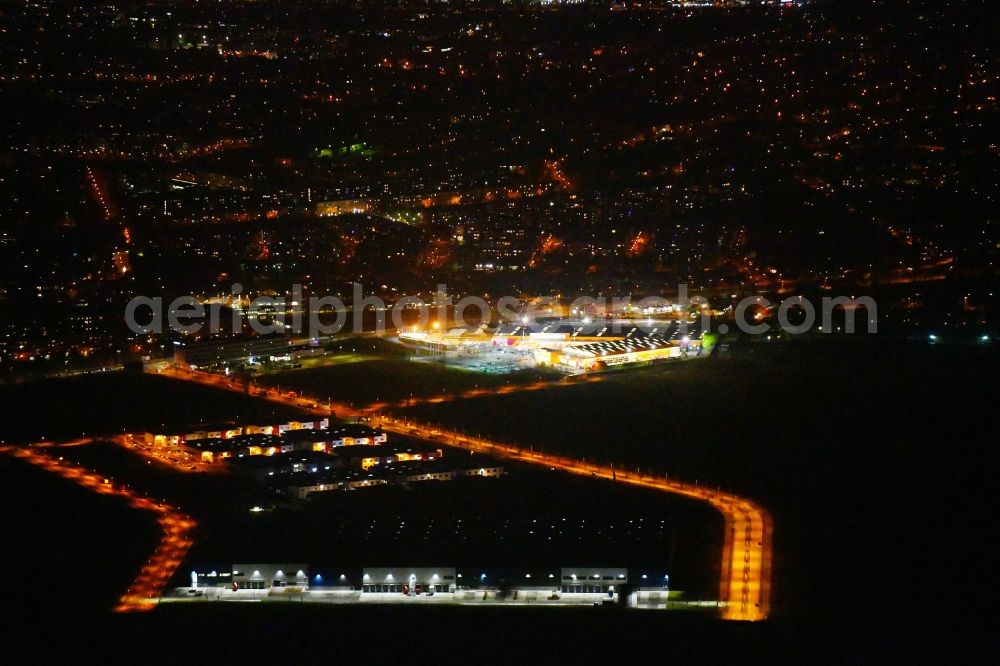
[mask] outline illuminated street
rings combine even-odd
[[[0,428],[0,527],[14,618],[51,635],[40,641],[8,626],[3,663],[183,662],[277,650],[305,662],[389,655],[409,661],[494,660],[639,663],[652,654],[684,664],[980,663],[990,632],[952,638],[944,625],[965,613],[994,566],[981,543],[997,431],[995,378],[1000,371],[1000,35],[995,2],[976,0],[361,0],[66,2],[33,0],[0,7],[0,396],[7,417]],[[134,636],[141,650],[131,659],[122,644]],[[71,658],[35,654],[64,646]]]
[[[130,451],[147,459],[148,464],[158,464],[166,466],[175,471],[183,473],[203,472],[208,473],[220,473],[223,468],[206,462],[186,452],[170,451],[147,445],[143,443],[140,437],[130,433],[126,433],[113,438],[115,442]]]
[[[726,619],[754,621],[766,618],[770,608],[771,552],[772,525],[767,511],[752,502],[734,495],[690,484],[524,449],[479,438],[473,438],[440,428],[389,417],[381,417],[378,423],[387,431],[414,436],[489,455],[553,468],[576,474],[640,486],[708,502],[723,514],[726,526],[725,544],[722,556],[722,579],[720,583],[720,601],[725,604],[722,616]]]
[[[74,464],[30,448],[20,448],[6,447],[3,451],[52,473],[59,475],[97,493],[124,498],[131,508],[155,513],[162,532],[162,539],[115,608],[115,612],[130,612],[151,610],[159,600],[166,585],[184,558],[192,543],[189,532],[196,526],[193,520],[175,508],[138,494],[127,487],[115,485],[108,479]],[[58,446],[46,442],[47,447]]]
[[[438,427],[376,414],[373,418],[384,430],[494,456],[553,468],[576,474],[639,486],[707,502],[723,515],[726,527],[721,569],[720,601],[724,606],[722,618],[732,620],[755,621],[765,619],[769,615],[772,572],[772,521],[766,510],[751,501],[732,494],[696,485],[524,449],[516,446],[472,437]],[[322,401],[303,395],[289,395],[276,390],[259,390],[252,394],[279,404],[310,410],[328,416],[331,408],[343,416],[360,416],[374,413],[371,407],[353,410],[343,404],[325,405]],[[224,377],[190,370],[168,370],[163,373],[177,378],[241,392],[247,390]],[[545,386],[531,385],[530,391]]]

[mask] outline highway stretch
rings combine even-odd
[[[765,619],[770,611],[773,523],[767,511],[752,501],[730,493],[676,480],[527,449],[510,444],[502,443],[396,417],[374,414],[366,408],[356,409],[304,395],[257,387],[219,375],[166,367],[160,374],[255,396],[272,402],[326,416],[333,412],[340,416],[358,417],[364,415],[374,419],[386,431],[521,462],[546,466],[575,474],[643,487],[709,503],[723,515],[725,527],[724,543],[721,558],[720,593],[721,617],[728,620],[755,621]],[[538,390],[539,386],[529,385],[523,390]],[[504,392],[514,391],[519,387],[508,387]]]

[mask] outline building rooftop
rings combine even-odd
[[[657,338],[641,338],[639,339],[625,339],[594,342],[563,348],[563,353],[582,356],[590,356],[594,357],[609,356],[667,348],[673,346],[670,341]]]
[[[331,437],[335,439],[345,437],[351,437],[355,438],[366,437],[370,437],[384,434],[382,430],[373,427],[365,424],[340,424],[342,425],[331,426],[328,432]]]
[[[187,441],[186,445],[199,450],[215,452],[222,451],[231,451],[252,446],[267,447],[278,447],[289,444],[287,440],[277,435],[258,434],[237,435],[230,438],[210,438]]]
[[[293,451],[295,452],[278,453],[271,456],[239,456],[233,459],[234,464],[249,469],[274,469],[287,467],[290,469],[293,465],[316,466],[320,469],[327,467],[333,468],[342,464],[341,460],[325,452],[303,451]]]

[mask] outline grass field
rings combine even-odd
[[[982,524],[969,519],[988,505],[995,421],[997,354],[988,348],[935,347],[874,339],[867,342],[816,341],[734,348],[730,356],[614,374],[601,383],[423,405],[411,411],[420,418],[540,448],[646,468],[746,494],[769,508],[775,519],[774,620],[741,635],[750,644],[778,628],[809,647],[848,634],[889,646],[909,640],[913,627],[939,624],[956,604],[974,598],[992,564]],[[271,545],[336,560],[391,557],[393,552],[431,557],[448,555],[445,537],[459,518],[479,523],[457,550],[458,558],[488,555],[491,521],[516,520],[511,533],[523,535],[495,551],[554,556],[524,534],[524,521],[537,512],[551,530],[556,518],[619,520],[623,515],[665,516],[672,529],[641,542],[621,540],[634,553],[675,543],[674,569],[694,571],[719,531],[716,516],[702,519],[679,503],[594,489],[548,484],[529,474],[524,494],[512,502],[494,486],[429,486],[424,489],[333,497],[303,511],[276,512],[254,526],[244,506],[260,499],[254,488],[218,485],[196,474],[185,480],[161,470],[139,470],[124,450],[87,446],[70,454],[113,475],[129,476],[144,491],[189,503],[200,522],[195,557],[222,558],[240,548],[280,556]],[[112,500],[81,497],[19,461],[3,461],[5,519],[5,560],[23,572],[36,560],[49,567],[59,582],[80,568],[107,567],[94,581],[112,597],[137,569],[132,563],[155,537],[155,527],[141,514],[90,503]],[[157,423],[262,416],[277,409],[243,396],[154,377],[111,375],[0,387],[8,413],[16,415],[5,432],[36,439],[42,429],[74,436],[81,429],[151,427]],[[460,389],[496,379],[393,359],[359,362],[287,375],[314,382],[305,390],[363,403],[392,394]],[[393,522],[420,518],[434,519],[430,528],[398,533]],[[220,622],[237,624],[256,611],[218,610]],[[161,614],[160,628],[192,618],[184,609]],[[677,621],[657,616],[651,626],[669,636]],[[594,554],[615,543],[604,536],[589,541]],[[51,553],[36,544],[66,542],[65,552]],[[526,617],[513,611],[495,616],[517,625]],[[707,637],[734,630],[696,625]],[[411,621],[435,618],[392,610]],[[482,631],[479,614],[462,619]],[[590,616],[574,616],[579,635]],[[568,529],[565,554],[578,534]],[[358,528],[382,536],[368,541]],[[570,626],[553,619],[551,628]]]
[[[670,572],[672,587],[695,599],[712,599],[716,596],[722,532],[721,516],[702,504],[657,493],[574,477],[564,473],[508,466],[508,475],[500,479],[473,479],[422,483],[315,495],[306,506],[289,506],[258,514],[243,513],[196,543],[190,558],[201,566],[225,565],[234,561],[306,561],[328,578],[345,571],[359,571],[364,566],[452,566],[492,572],[514,567],[558,572],[560,566],[625,566]]]
[[[320,494],[305,505],[284,500],[240,474],[185,474],[147,462],[114,443],[98,443],[59,450],[59,454],[139,491],[180,506],[198,522],[188,564],[199,567],[220,568],[237,561],[305,561],[317,569],[341,567],[351,570],[373,565],[391,565],[480,567],[489,572],[507,567],[628,566],[670,571],[673,588],[683,590],[694,600],[714,597],[722,526],[720,516],[707,507],[688,500],[525,466],[507,465],[508,475],[498,480],[480,478]],[[177,572],[175,585],[185,585],[188,567]],[[252,506],[273,507],[264,513],[250,513]],[[446,450],[446,457],[468,456],[463,452]]]
[[[98,495],[70,481],[50,474],[26,462],[0,454],[0,507],[0,532],[3,536],[2,562],[6,573],[4,595],[8,613],[25,613],[47,617],[51,621],[65,613],[107,614],[131,582],[160,538],[160,530],[152,514],[133,510],[120,498]]]
[[[0,401],[6,413],[12,415],[0,432],[0,440],[10,443],[72,439],[82,436],[105,435],[127,431],[140,432],[149,429],[181,428],[200,423],[275,421],[287,420],[302,415],[300,411],[267,403],[250,397],[159,376],[118,372],[108,372],[19,384],[0,385]]]
[[[751,626],[717,622],[702,614],[572,607],[464,607],[429,605],[326,605],[289,602],[258,604],[209,603],[165,604],[151,614],[108,617],[98,624],[83,618],[61,630],[61,639],[34,648],[33,653],[63,653],[67,662],[79,661],[81,655],[113,654],[132,663],[167,663],[198,663],[211,654],[221,661],[237,660],[250,663],[267,660],[282,664],[306,646],[331,654],[355,655],[380,663],[395,659],[416,663],[507,663],[515,659],[530,664],[654,663],[668,659],[688,663],[727,663],[735,652],[742,663],[759,663],[796,652],[787,643],[779,649],[775,637],[780,627],[759,624]],[[301,637],[298,647],[272,637],[288,630]],[[222,645],[207,640],[218,635],[228,639]],[[415,641],[416,632],[432,636]],[[296,656],[302,664],[317,661]]]
[[[446,367],[429,362],[417,362],[394,358],[384,358],[301,369],[261,376],[254,380],[263,385],[303,391],[311,395],[357,406],[378,402],[393,402],[416,396],[425,396],[452,393],[475,388],[489,388],[537,380],[541,376],[532,372],[515,373],[508,375],[487,374]]]
[[[822,621],[864,620],[883,606],[913,600],[912,611],[927,616],[936,612],[920,601],[918,582],[931,574],[956,595],[971,592],[970,582],[946,567],[957,551],[950,547],[944,559],[932,554],[945,543],[975,543],[945,506],[963,506],[960,497],[975,494],[981,486],[964,480],[990,453],[997,394],[986,378],[997,376],[997,353],[984,348],[947,348],[888,341],[817,341],[799,344],[757,345],[734,349],[729,357],[614,375],[604,383],[419,406],[407,411],[422,420],[552,451],[642,468],[742,493],[762,503],[775,517],[775,611]],[[971,498],[964,505],[973,509],[979,502]]]

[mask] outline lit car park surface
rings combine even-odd
[[[693,484],[521,448],[516,446],[468,436],[443,428],[390,417],[373,415],[384,430],[517,461],[545,466],[575,474],[648,488],[706,502],[723,514],[726,530],[722,554],[720,592],[721,618],[729,620],[756,621],[765,619],[769,615],[772,571],[772,519],[766,510],[749,500],[730,493]],[[339,414],[356,416],[372,414],[369,408],[354,410],[343,404],[332,405],[324,401],[300,394],[289,394],[276,390],[251,389],[249,394],[280,404],[313,410],[327,416],[332,408]],[[245,393],[248,387],[219,376],[187,370],[181,371],[172,369],[163,373],[174,377]],[[529,385],[529,391],[542,386]]]

